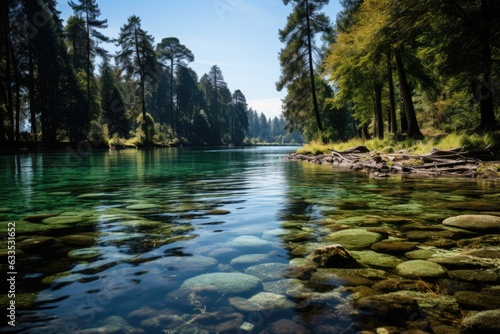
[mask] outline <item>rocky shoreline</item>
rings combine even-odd
[[[459,148],[447,151],[435,150],[428,154],[422,155],[413,155],[406,152],[393,153],[393,154],[370,151],[363,145],[349,150],[340,152],[331,150],[332,154],[321,154],[317,155],[309,154],[291,153],[284,159],[294,161],[304,161],[316,164],[328,164],[364,173],[371,177],[378,178],[390,177],[391,175],[412,176],[449,176],[482,179],[500,179],[500,162],[494,153],[487,149],[468,151],[464,148]]]

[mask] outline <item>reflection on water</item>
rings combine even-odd
[[[451,179],[398,179],[376,180],[330,167],[283,161],[283,156],[294,148],[271,148],[237,149],[169,149],[98,152],[87,154],[52,153],[0,157],[0,218],[1,234],[6,235],[8,222],[16,222],[16,283],[17,327],[4,329],[15,332],[53,333],[224,333],[295,332],[350,333],[382,327],[411,328],[430,332],[439,325],[455,331],[462,317],[472,310],[489,309],[484,305],[463,301],[482,297],[492,289],[498,292],[498,235],[460,229],[443,228],[442,220],[461,214],[486,213],[499,215],[500,197],[495,182]],[[326,269],[315,268],[305,260],[314,249],[334,243],[342,243],[356,260],[356,265],[349,268]],[[413,277],[403,272],[403,263],[431,258],[444,271],[433,276],[426,272]],[[5,239],[0,244],[0,256],[6,260],[7,243]],[[465,253],[472,250],[484,250],[481,255]],[[9,301],[4,295],[0,302],[6,306]],[[355,235],[345,240],[346,231]],[[497,298],[489,302],[495,308]],[[458,255],[470,258],[457,260]]]

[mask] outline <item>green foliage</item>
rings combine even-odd
[[[135,134],[135,144],[141,146],[150,146],[153,141],[155,134],[155,125],[153,117],[147,112],[145,116],[141,114],[137,117],[136,121],[138,125]]]

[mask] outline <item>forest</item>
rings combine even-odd
[[[48,145],[89,141],[95,146],[133,146],[232,145],[267,143],[299,143],[304,140],[345,141],[354,137],[370,138],[401,137],[417,139],[456,132],[497,133],[500,114],[500,104],[495,94],[500,87],[500,2],[492,0],[339,0],[343,10],[333,19],[321,12],[329,0],[283,0],[283,5],[293,5],[285,27],[274,33],[284,45],[278,55],[282,73],[276,84],[277,90],[286,92],[282,107],[282,116],[271,119],[248,107],[244,93],[240,90],[230,91],[219,66],[215,65],[200,77],[189,65],[196,57],[177,37],[163,37],[156,42],[138,16],[132,15],[123,25],[118,36],[106,36],[107,20],[103,18],[96,0],[75,0],[68,2],[75,13],[63,23],[55,0],[3,0],[0,9],[0,147],[25,146],[30,143]],[[114,43],[119,50],[112,56],[104,47],[105,43]]]
[[[492,0],[363,0],[340,0],[342,8],[334,23],[321,11],[329,0],[283,0],[284,4],[293,4],[293,10],[284,29],[278,33],[285,46],[280,53],[282,76],[276,85],[279,90],[286,89],[287,95],[282,108],[289,128],[301,129],[309,139],[314,138],[321,142],[342,141],[354,137],[385,139],[384,137],[417,139],[454,133],[498,133],[500,104],[495,95],[499,88],[500,60],[500,2]],[[319,35],[324,45],[314,46]]]
[[[74,12],[63,26],[56,0],[7,0],[1,4],[0,91],[0,146],[22,146],[28,143],[39,143],[50,147],[58,143],[74,143],[89,141],[95,146],[128,146],[232,145],[266,143],[300,143],[303,137],[298,133],[289,134],[284,130],[285,122],[283,117],[269,118],[248,107],[245,96],[241,90],[230,91],[219,66],[213,65],[209,72],[199,77],[189,66],[196,56],[175,37],[165,37],[155,44],[155,38],[148,33],[139,17],[131,15],[121,28],[119,36],[111,37],[106,35],[107,20],[102,18],[98,3],[94,0],[81,0],[68,2]],[[105,48],[106,43],[114,43],[119,51],[112,56]]]

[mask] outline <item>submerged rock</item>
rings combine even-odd
[[[229,247],[239,248],[254,247],[265,247],[270,246],[273,244],[270,242],[262,239],[255,236],[248,235],[244,235],[244,236],[237,237],[231,240],[227,245]]]
[[[352,255],[360,265],[380,269],[390,269],[394,268],[398,265],[403,262],[403,261],[394,256],[386,254],[382,254],[372,251],[353,251]]]
[[[248,264],[259,263],[264,261],[269,258],[269,254],[249,254],[245,255],[239,256],[231,260],[230,263],[232,265],[243,265]]]
[[[31,238],[27,239],[26,239],[17,243],[16,244],[16,248],[21,249],[25,251],[32,250],[40,250],[49,246],[53,245],[55,242],[55,238],[51,237],[39,236]]]
[[[71,258],[82,260],[85,260],[95,258],[101,255],[101,249],[99,248],[81,248],[83,249],[79,249],[71,251],[67,255]]]
[[[262,292],[255,295],[248,299],[243,298],[239,297],[233,297],[229,298],[230,305],[240,310],[244,311],[253,312],[257,312],[275,310],[289,309],[294,308],[296,304],[283,295],[278,294],[269,292]]]
[[[474,231],[486,233],[500,233],[500,217],[496,216],[488,215],[461,215],[459,216],[451,217],[444,220],[443,223],[444,226],[449,226]]]
[[[218,293],[225,294],[234,294],[248,292],[254,290],[261,284],[261,280],[256,276],[240,273],[210,273],[193,277],[185,281],[181,286],[183,288],[188,288],[211,287],[215,288]]]
[[[454,294],[455,299],[462,305],[467,309],[482,310],[486,310],[500,308],[500,295],[493,294],[473,291],[459,291]]]
[[[279,263],[264,263],[266,264],[261,264],[249,267],[245,269],[245,273],[251,275],[255,276],[259,278],[263,281],[267,281],[283,279],[284,270],[289,267],[285,264]]]
[[[269,331],[265,331],[267,332],[275,334],[287,334],[291,333],[302,334],[312,334],[312,331],[310,330],[306,327],[302,325],[287,319],[282,319],[277,321],[270,325]]]
[[[137,334],[144,333],[144,330],[132,327],[126,320],[119,316],[113,316],[99,322],[96,324],[98,327],[89,328],[76,331],[75,334],[107,334],[118,333]]]
[[[349,250],[359,250],[364,249],[369,247],[373,244],[381,240],[382,238],[381,234],[366,231],[365,229],[348,229],[335,232],[329,235],[327,239],[332,242],[339,244]]]
[[[126,207],[126,209],[131,210],[147,210],[154,209],[158,208],[158,205],[149,203],[140,203],[136,204],[133,204]]]
[[[424,260],[411,260],[399,264],[396,268],[398,275],[409,278],[433,278],[442,277],[446,275],[446,270],[440,265],[436,263]]]
[[[461,334],[489,334],[500,333],[500,309],[494,309],[496,310],[491,310],[480,312],[470,315],[463,320],[461,324]]]
[[[418,246],[418,243],[414,242],[403,241],[395,240],[385,240],[376,243],[371,246],[371,250],[378,252],[386,253],[391,254],[401,254],[412,251]]]
[[[384,319],[390,319],[393,321],[398,321],[398,318],[402,322],[406,321],[412,314],[418,314],[419,306],[415,299],[411,297],[396,293],[389,293],[389,294],[369,296],[361,298],[356,301],[356,305],[363,316],[371,316]]]
[[[315,249],[308,257],[307,260],[314,264],[317,268],[341,268],[350,266],[355,264],[356,261],[351,255],[343,246],[338,244],[323,246]]]

